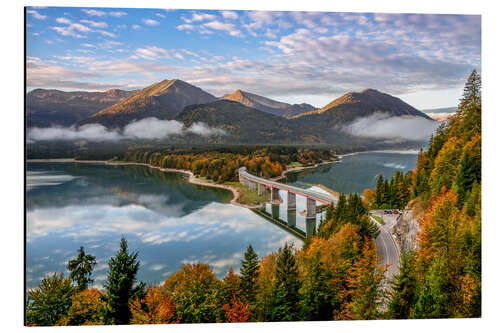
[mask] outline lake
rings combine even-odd
[[[68,259],[75,257],[79,247],[84,246],[85,250],[97,257],[98,262],[94,270],[94,285],[101,286],[106,278],[108,260],[118,249],[121,236],[126,236],[131,250],[138,251],[141,264],[137,279],[147,282],[163,282],[168,275],[178,270],[182,263],[209,263],[219,277],[223,277],[229,268],[239,271],[240,262],[249,243],[260,256],[266,255],[288,242],[294,242],[297,247],[303,246],[301,240],[248,209],[230,204],[232,193],[226,190],[196,185],[188,183],[186,176],[180,173],[168,173],[142,166],[114,166],[78,163],[28,163],[27,176],[27,235],[26,252],[27,288],[33,288],[47,273],[65,271]]]
[[[357,153],[343,156],[340,162],[318,166],[317,168],[309,169],[296,173],[291,173],[287,174],[287,183],[296,186],[308,188],[316,184],[321,184],[340,193],[362,193],[365,188],[375,188],[378,175],[381,174],[386,178],[390,179],[396,170],[402,171],[404,173],[414,169],[417,163],[418,151],[399,151],[389,152],[369,152]]]
[[[146,282],[163,282],[167,276],[177,271],[183,263],[205,263],[210,265],[218,277],[222,278],[231,266],[237,273],[247,245],[251,244],[260,257],[277,250],[287,242],[294,242],[296,247],[301,247],[303,243],[299,238],[248,209],[230,204],[232,193],[227,190],[196,185],[188,183],[186,175],[179,173],[168,173],[142,166],[114,166],[99,164],[71,163],[28,163],[26,204],[27,208],[26,271],[28,288],[35,287],[44,275],[53,272],[65,271],[68,260],[76,256],[79,247],[84,246],[85,250],[97,257],[97,264],[93,272],[94,285],[100,287],[105,282],[108,259],[117,252],[121,235],[126,236],[130,250],[139,252],[140,267],[137,279]],[[287,182],[294,185],[323,191],[314,184],[321,184],[340,192],[362,192],[364,188],[375,186],[377,175],[381,173],[388,178],[397,170],[408,171],[416,166],[417,153],[390,153],[372,152],[345,156],[338,163],[321,166],[287,176]],[[305,209],[306,199],[297,195],[297,212],[289,213],[286,207],[286,192],[279,191],[284,203],[277,205],[266,204],[264,209],[268,214],[307,233],[318,227],[324,213],[318,213],[315,219],[308,219],[298,213]]]

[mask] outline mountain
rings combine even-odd
[[[27,127],[50,127],[55,125],[60,126],[69,126],[79,121],[83,120],[133,94],[133,91],[126,91],[117,89],[113,89],[103,92],[90,92],[80,91],[68,92],[52,89],[35,89],[26,94]]]
[[[437,121],[442,121],[447,120],[451,118],[451,116],[455,114],[457,110],[457,107],[449,107],[445,108],[427,109],[421,111],[423,112],[427,115],[433,119]]]
[[[201,122],[206,124],[210,127],[224,130],[227,135],[222,135],[217,139],[225,141],[222,143],[281,143],[285,144],[290,143],[324,143],[320,136],[316,135],[314,129],[301,126],[297,123],[283,117],[267,113],[244,105],[238,102],[223,99],[218,101],[201,105],[192,105],[187,107],[176,116],[175,120],[182,122],[188,127],[194,123]]]
[[[122,127],[134,120],[137,120],[149,117],[155,117],[159,119],[172,119],[186,106],[194,104],[201,104],[213,102],[217,100],[215,97],[199,88],[178,79],[166,80],[151,85],[143,89],[138,91],[133,95],[95,114],[78,124],[99,123],[110,128]]]
[[[313,124],[311,126],[334,127],[342,126],[358,118],[370,116],[377,112],[389,114],[391,116],[418,116],[428,119],[432,119],[400,99],[388,94],[382,93],[374,89],[367,89],[360,92],[350,92],[336,99],[320,109],[303,113],[290,118]]]
[[[229,100],[237,102],[249,107],[265,112],[284,117],[289,117],[313,110],[317,109],[311,105],[305,103],[299,104],[290,104],[276,101],[268,98],[237,89],[234,93],[224,95],[221,99]]]

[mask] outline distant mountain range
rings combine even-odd
[[[69,126],[89,117],[97,112],[106,108],[133,94],[133,91],[126,91],[117,89],[113,89],[103,92],[87,92],[83,91],[67,92],[57,90],[36,89],[29,92],[26,96],[27,127],[48,127],[56,125],[61,126]]]
[[[80,122],[79,125],[91,123],[99,123],[109,128],[116,128],[124,126],[132,121],[150,117],[155,117],[159,119],[170,119],[174,117],[186,106],[194,104],[203,104],[213,102],[217,100],[217,98],[199,88],[189,84],[181,80],[176,79],[161,81],[138,91],[129,97],[103,110]]]
[[[221,99],[224,99],[238,102],[246,106],[265,112],[284,117],[288,117],[300,114],[309,111],[316,110],[316,108],[311,105],[306,103],[298,104],[291,104],[280,102],[261,96],[237,89],[234,93],[224,95]]]
[[[350,136],[342,131],[343,127],[357,119],[370,116],[376,113],[384,113],[390,117],[421,117],[427,119],[431,118],[396,97],[371,89],[348,93],[319,109],[307,104],[291,104],[279,102],[262,96],[238,90],[231,94],[218,98],[190,84],[178,79],[161,81],[138,91],[130,92],[115,90],[102,93],[86,93],[95,97],[98,102],[90,103],[90,96],[80,101],[78,112],[74,112],[75,97],[68,98],[82,93],[67,93],[38,89],[27,94],[28,118],[28,126],[35,124],[39,126],[101,124],[108,128],[119,129],[133,121],[151,117],[180,121],[187,127],[195,123],[205,123],[211,127],[224,130],[227,135],[216,140],[231,143],[287,143],[329,144],[343,141],[351,143],[359,140],[364,141],[368,139]],[[58,106],[57,111],[43,121],[33,115],[49,114],[52,106]],[[195,134],[190,134],[182,140],[202,141],[208,138],[198,139],[194,138]],[[74,113],[78,115],[66,116]],[[46,96],[43,100],[40,96]]]

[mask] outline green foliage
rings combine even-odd
[[[412,252],[407,252],[403,251],[401,255],[401,262],[399,270],[399,274],[395,276],[395,280],[392,287],[392,296],[391,301],[389,304],[389,317],[396,319],[406,319],[411,317],[415,304],[416,299],[417,281],[414,262],[415,258],[415,254]]]
[[[28,292],[28,301],[26,311],[26,317],[28,325],[47,326],[53,326],[62,318],[66,315],[72,303],[71,299],[75,292],[75,288],[71,284],[71,278],[65,278],[62,272],[58,274],[54,273],[51,275],[44,277],[37,287]]]
[[[319,253],[316,253],[313,258],[304,263],[305,276],[302,279],[301,287],[299,291],[302,316],[302,320],[312,321],[319,320],[331,320],[333,310],[332,303],[332,296],[327,284],[328,275],[323,264],[320,259]]]
[[[131,313],[129,307],[129,303],[136,297],[144,294],[144,284],[140,283],[136,286],[136,276],[141,262],[137,261],[138,252],[133,253],[129,253],[126,239],[122,237],[120,243],[120,248],[114,257],[110,258],[109,263],[109,272],[104,286],[107,293],[107,300],[108,320],[112,323],[121,325],[130,323]]]
[[[271,300],[271,308],[270,312],[271,316],[271,321],[293,321],[299,319],[299,292],[300,284],[297,267],[294,255],[292,251],[292,245],[285,244],[284,247],[279,249],[276,265],[276,283],[273,290]]]
[[[69,261],[67,266],[70,273],[70,277],[73,281],[77,283],[78,289],[80,291],[87,289],[87,287],[93,283],[93,279],[91,279],[93,268],[96,264],[96,257],[89,254],[86,254],[83,247],[80,247],[77,257]]]
[[[254,251],[251,245],[249,245],[244,255],[244,260],[241,261],[241,267],[240,271],[241,279],[241,286],[242,294],[244,301],[248,304],[252,304],[255,302],[256,288],[256,281],[258,277],[259,263],[258,256]]]

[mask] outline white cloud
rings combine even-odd
[[[92,27],[97,28],[106,28],[108,26],[107,23],[103,22],[97,22],[89,20],[87,20],[83,19],[85,20],[80,20],[80,22],[84,23]],[[57,21],[60,23],[63,23],[61,22]],[[68,20],[67,20],[68,22],[70,21]]]
[[[160,13],[155,13],[155,16],[162,18],[166,18],[166,16],[164,14]]]
[[[180,134],[183,128],[183,124],[177,121],[173,120],[159,120],[156,118],[147,118],[134,122],[128,125],[124,128],[123,134],[127,137],[131,137],[141,139],[157,139],[166,137],[173,134]]]
[[[62,24],[70,24],[72,23],[69,19],[61,17],[57,18],[56,17],[56,22]]]
[[[143,23],[149,26],[156,26],[160,24],[158,21],[151,19],[142,19]]]
[[[89,124],[91,125],[86,125],[76,128],[77,127],[61,128],[57,127],[47,128],[33,128],[28,130],[27,137],[28,142],[52,140],[76,140],[83,139],[91,141],[113,141],[121,138],[120,134],[114,131],[110,131],[100,124]]]
[[[221,11],[221,14],[224,18],[228,19],[232,19],[234,20],[238,18],[238,14],[234,11]]]
[[[179,25],[175,28],[178,30],[194,30],[195,28],[195,26],[188,24],[181,24],[183,25]]]
[[[235,27],[235,25],[231,23],[224,23],[216,20],[203,24],[204,27],[216,30],[224,31],[228,33],[229,35],[237,37],[242,37],[243,35],[241,31]]]
[[[343,129],[343,131],[350,134],[365,137],[396,139],[420,140],[418,141],[428,140],[440,124],[437,122],[422,117],[414,116],[406,116],[394,117],[387,113],[378,112],[368,117],[360,118],[347,125]]]
[[[147,46],[145,47],[136,49],[136,51],[135,56],[138,57],[147,59],[170,58],[184,59],[183,55],[180,53],[174,50],[169,50],[161,48],[154,46]]]
[[[35,10],[27,10],[26,12],[32,16],[36,19],[40,20],[44,20],[48,17],[45,15],[43,15],[39,13]]]
[[[123,131],[111,130],[99,124],[90,124],[77,127],[73,127],[30,128],[27,132],[27,139],[28,143],[40,141],[55,141],[62,140],[66,141],[81,140],[85,140],[97,142],[108,141],[115,141],[125,139],[145,139],[149,140],[166,138],[172,135],[182,135],[185,133],[191,133],[203,136],[218,135],[224,135],[227,133],[221,129],[211,128],[204,123],[195,123],[191,126],[186,128],[183,123],[175,120],[160,120],[154,117],[133,121],[124,127]]]
[[[97,16],[99,17],[106,16],[106,12],[92,9],[82,9],[82,11],[91,16]]]
[[[126,12],[118,11],[116,12],[109,12],[109,16],[110,14],[111,16],[119,18],[128,14]]]
[[[140,25],[134,24],[132,25],[132,29],[137,30],[138,30],[142,27]]]

